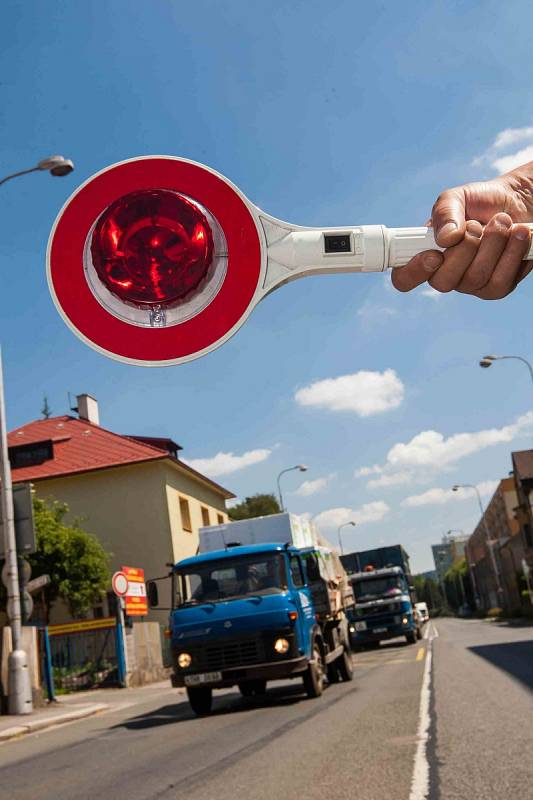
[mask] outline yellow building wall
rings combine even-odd
[[[37,497],[42,499],[51,498],[67,503],[69,511],[65,521],[70,522],[78,518],[83,529],[95,535],[110,554],[111,573],[124,566],[143,567],[147,579],[164,576],[168,573],[167,563],[178,561],[196,553],[198,545],[198,528],[202,526],[201,506],[208,507],[212,525],[217,523],[216,513],[222,514],[226,522],[225,501],[222,495],[165,461],[154,461],[34,482]],[[179,501],[180,496],[188,500],[193,530],[190,534],[183,530]],[[160,605],[169,605],[169,581],[160,584]],[[68,612],[58,604],[53,613],[52,622],[58,622],[68,616]],[[148,618],[164,623],[168,613],[151,611]]]

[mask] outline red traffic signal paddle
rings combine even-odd
[[[187,362],[219,347],[237,331],[260,300],[283,284],[306,275],[348,272],[380,272],[406,263],[415,253],[436,248],[431,228],[387,228],[381,224],[332,228],[305,228],[276,219],[256,207],[234,184],[213,169],[186,159],[166,156],[151,156],[132,159],[109,166],[85,182],[69,199],[56,218],[50,237],[47,256],[48,282],[53,299],[64,321],[83,341],[104,355],[127,363],[146,366],[164,366]]]

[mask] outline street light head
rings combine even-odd
[[[74,169],[74,165],[72,161],[63,157],[64,156],[57,155],[44,159],[38,163],[37,168],[44,171],[49,171],[51,175],[60,177],[71,173]]]
[[[491,366],[492,364],[492,359],[487,357],[485,357],[479,362],[479,366],[483,368],[487,368]]]
[[[301,464],[296,467],[302,472],[306,472],[308,469],[309,468],[305,465]]]
[[[355,527],[356,526],[356,522],[354,521],[350,521],[348,524]]]
[[[452,487],[452,491],[456,492],[462,487],[459,485],[453,485]]]

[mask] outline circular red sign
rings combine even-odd
[[[260,282],[262,266],[262,251],[259,227],[245,198],[236,187],[221,175],[197,163],[173,157],[155,156],[138,158],[113,165],[92,177],[73,194],[59,214],[51,233],[48,249],[48,275],[50,291],[63,319],[80,338],[99,352],[125,362],[153,366],[174,364],[190,360],[215,348],[236,331],[253,307],[253,299]],[[84,251],[88,235],[99,216],[119,197],[143,189],[169,189],[191,197],[210,211],[220,224],[227,242],[228,254],[227,270],[219,291],[203,310],[183,322],[165,327],[142,327],[118,318],[100,304],[89,286],[84,268]]]
[[[116,595],[121,597],[127,595],[129,581],[125,573],[121,571],[115,572],[112,577],[112,586],[113,590]]]

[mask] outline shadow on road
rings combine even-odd
[[[214,707],[210,717],[220,716],[231,713],[240,713],[263,707],[276,707],[294,705],[307,699],[300,684],[293,686],[285,686],[268,690],[263,696],[251,698],[243,698],[239,693],[233,693],[221,695],[214,694]],[[188,701],[184,700],[174,704],[169,704],[131,718],[113,726],[113,729],[124,728],[131,730],[147,729],[182,722],[186,722],[199,719],[189,707]]]
[[[474,646],[469,648],[475,654],[485,659],[498,668],[507,672],[514,678],[520,681],[530,689],[533,689],[533,640],[526,640],[526,641],[498,644]]]

